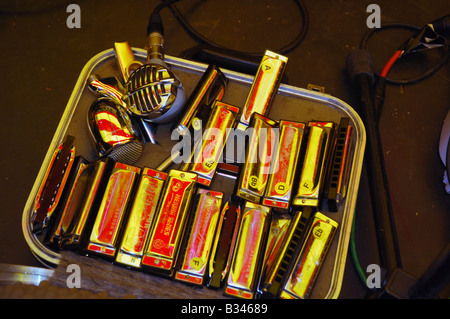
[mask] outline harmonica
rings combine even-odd
[[[203,283],[210,256],[221,208],[223,193],[204,189],[199,189],[197,196],[197,201],[193,216],[193,220],[190,224],[190,230],[187,234],[187,241],[185,247],[181,265],[175,274],[175,279],[192,284],[198,285],[202,285]]]
[[[266,116],[277,92],[287,64],[288,58],[274,52],[267,50],[261,61],[254,79],[248,96],[244,105],[242,114],[238,123],[237,128],[244,131],[249,125],[253,114],[256,113]]]
[[[277,137],[277,133],[274,129],[276,122],[259,114],[255,113],[251,122],[251,135],[249,140],[245,162],[241,171],[237,195],[242,198],[259,204],[261,198],[264,194],[270,173],[271,161],[273,157],[274,149]]]
[[[314,217],[313,221],[301,251],[294,263],[292,270],[288,275],[287,280],[280,294],[280,298],[291,299],[304,299],[309,297],[313,288],[316,279],[324,262],[325,258],[334,236],[338,227],[338,223],[319,212],[317,212]]]
[[[200,150],[194,149],[193,162],[190,166],[189,171],[196,173],[198,176],[197,182],[206,186],[210,186],[218,164],[221,159],[222,153],[231,128],[233,127],[239,108],[219,101],[216,101],[211,115],[208,121],[202,141]]]
[[[244,207],[237,241],[234,250],[232,262],[224,290],[225,295],[247,299],[251,299],[255,296],[261,273],[268,230],[270,224],[271,208],[247,201]]]
[[[266,276],[267,272],[271,269],[273,264],[276,260],[278,255],[280,254],[289,231],[291,222],[293,219],[292,215],[288,213],[280,213],[275,210],[272,214],[271,222],[264,256],[263,268],[261,277],[263,280]]]
[[[291,221],[289,224],[289,228],[278,251],[264,273],[260,286],[261,293],[266,296],[277,297],[285,279],[286,274],[289,270],[292,261],[295,257],[306,234],[306,232],[314,214],[314,209],[311,207],[304,207],[302,211],[295,211]]]
[[[46,170],[43,180],[38,190],[35,200],[31,219],[33,226],[33,231],[38,232],[48,225],[49,221],[60,201],[60,199],[73,165],[75,157],[75,137],[67,135],[63,141],[55,150],[51,158],[50,163]]]
[[[144,167],[142,171],[140,178],[134,197],[133,202],[121,243],[116,258],[116,262],[137,268],[141,268],[141,263],[144,252],[146,242],[153,222],[157,207],[163,188],[164,183],[168,174]]]
[[[126,82],[131,74],[139,67],[144,63],[136,60],[135,59],[133,52],[128,42],[114,42],[114,49],[118,64],[120,70],[124,81]]]
[[[229,270],[238,233],[241,217],[241,207],[239,201],[235,200],[230,201],[225,203],[220,215],[219,222],[214,241],[209,264],[208,273],[207,286],[213,288],[220,288],[224,282]]]
[[[181,242],[185,228],[191,201],[195,190],[196,174],[177,170],[171,170],[164,188],[162,197],[157,212],[144,255],[141,266],[164,275],[172,276],[177,259]]]
[[[296,194],[294,196],[293,205],[298,206],[312,206],[317,207],[319,206],[324,186],[324,180],[326,173],[328,162],[329,151],[333,136],[334,126],[334,122],[308,122],[309,134],[302,168],[300,180]]]
[[[104,195],[97,215],[91,233],[87,247],[87,251],[99,254],[108,257],[114,257],[116,252],[120,233],[128,205],[131,200],[133,189],[141,169],[137,167],[116,162],[108,181]]]
[[[206,122],[212,109],[214,101],[221,100],[224,94],[225,89],[228,83],[228,79],[218,67],[214,65],[209,65],[199,81],[186,104],[186,110],[183,116],[178,123],[176,127],[179,134],[183,136],[188,134],[192,134],[192,131],[200,129],[202,121]]]
[[[272,162],[271,173],[268,183],[265,195],[262,201],[264,205],[285,209],[289,208],[293,190],[294,179],[296,175],[302,142],[306,125],[304,123],[300,123],[288,121],[280,121],[279,125],[280,131],[280,137],[278,147]]]
[[[341,204],[346,195],[347,186],[351,169],[351,153],[350,151],[352,147],[351,141],[352,129],[349,118],[342,118],[337,131],[335,150],[333,159],[331,163],[327,189],[327,200],[329,211],[336,212]]]
[[[58,221],[56,223],[51,238],[51,242],[60,248],[69,248],[84,249],[87,241],[89,239],[92,220],[97,211],[101,201],[113,163],[112,159],[105,158],[91,163],[81,162],[78,166],[74,175],[74,179],[67,197],[62,206]]]

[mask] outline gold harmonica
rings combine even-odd
[[[280,137],[278,147],[272,162],[271,173],[268,183],[265,195],[263,199],[262,204],[283,209],[288,209],[291,200],[293,185],[296,174],[302,142],[306,125],[304,123],[300,123],[288,121],[280,121],[279,125],[280,131]]]
[[[244,207],[237,241],[234,250],[233,257],[227,281],[223,292],[228,295],[245,299],[250,299],[254,297],[260,279],[268,230],[270,224],[271,208],[247,201]]]
[[[251,123],[251,134],[244,165],[240,175],[239,185],[236,194],[242,198],[259,204],[261,198],[264,194],[270,174],[270,168],[277,136],[274,127],[276,123],[272,120],[265,117],[259,114],[254,113]]]
[[[238,234],[241,217],[241,209],[240,204],[237,200],[232,200],[225,203],[220,215],[219,222],[214,240],[213,247],[209,264],[208,275],[208,281],[207,283],[208,287],[217,288],[221,287],[229,271],[234,249]]]
[[[177,170],[171,170],[164,188],[162,197],[157,212],[144,255],[142,262],[142,267],[146,267],[150,270],[166,275],[172,276],[186,224],[190,204],[195,190],[196,174]]]
[[[318,207],[320,203],[320,199],[322,192],[328,161],[328,155],[334,128],[334,122],[308,122],[309,133],[308,140],[299,184],[297,192],[294,196],[293,204],[297,206],[311,206]]]
[[[90,163],[84,162],[80,163],[74,176],[74,180],[69,193],[64,203],[58,220],[55,226],[51,239],[52,242],[59,247],[83,249],[90,235],[90,221],[98,209],[98,206],[101,200],[113,162],[109,159],[105,159]]]
[[[304,299],[309,297],[314,285],[315,281],[324,262],[327,253],[339,224],[318,211],[315,215],[307,236],[300,253],[295,260],[294,265],[280,294],[280,298],[291,299]]]
[[[266,296],[277,297],[281,286],[285,277],[285,275],[288,271],[292,260],[299,249],[313,215],[314,211],[312,207],[306,207],[301,211],[295,211],[289,224],[289,228],[286,233],[276,255],[274,253],[272,262],[267,267],[261,282],[260,286],[261,293]]]
[[[233,127],[239,108],[219,101],[216,101],[212,112],[206,127],[201,146],[200,151],[195,150],[193,157],[193,163],[191,163],[189,170],[194,173],[198,174],[197,182],[206,186],[210,186],[215,172],[222,155],[224,147],[230,131],[229,129]]]
[[[249,125],[253,114],[256,113],[266,116],[277,92],[287,64],[288,58],[274,52],[267,50],[261,61],[254,79],[248,96],[244,105],[242,114],[238,123],[237,128],[244,131]]]
[[[167,177],[166,173],[157,171],[149,168],[143,168],[137,188],[134,197],[133,202],[121,243],[116,258],[116,262],[133,267],[140,268],[145,246],[153,221],[164,183]]]
[[[141,169],[137,167],[121,163],[115,163],[113,170],[109,178],[107,186],[101,202],[99,210],[94,223],[87,248],[87,250],[104,256],[113,257],[117,250],[117,245],[121,229],[127,209],[128,204],[131,200],[133,189]]]
[[[290,226],[293,219],[293,216],[290,214],[280,213],[273,210],[266,247],[262,273],[261,278],[262,281],[266,278],[267,274],[272,267],[274,263],[282,252],[284,243],[289,233]],[[262,291],[260,286],[260,291]]]
[[[202,76],[186,104],[186,110],[176,127],[177,130],[180,135],[186,135],[190,132],[192,134],[192,130],[197,130],[201,123],[198,121],[207,121],[215,101],[219,100],[223,97],[228,80],[221,70],[216,65],[209,65]]]
[[[184,254],[181,265],[175,275],[175,279],[185,282],[197,285],[202,285],[208,264],[211,252],[222,203],[223,193],[204,189],[199,189],[197,196],[197,202],[193,216],[193,220],[190,226],[190,230],[187,235],[187,241],[184,250]]]
[[[349,118],[342,118],[337,131],[336,143],[334,153],[333,159],[331,163],[329,176],[328,177],[327,200],[329,211],[336,212],[341,204],[346,195],[349,177],[351,170],[351,163],[352,155],[351,157],[352,142],[351,138],[352,133],[352,129]]]

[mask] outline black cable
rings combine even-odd
[[[217,49],[222,49],[233,52],[236,54],[247,56],[259,57],[263,56],[264,52],[245,52],[227,48],[222,45],[212,41],[204,36],[192,27],[183,15],[174,4],[180,0],[169,0],[167,1],[161,0],[162,2],[153,11],[159,13],[163,8],[168,7],[174,16],[188,33],[197,41],[208,45]],[[305,4],[300,0],[294,0],[302,16],[302,22],[300,30],[297,36],[289,43],[274,51],[282,54],[286,54],[294,49],[302,42],[305,37],[309,27],[309,15]]]
[[[387,83],[395,85],[406,85],[416,83],[421,81],[427,78],[433,74],[441,68],[447,61],[450,55],[448,46],[444,46],[443,49],[445,50],[444,54],[442,58],[438,63],[421,74],[410,78],[404,79],[394,79],[387,77],[385,79]],[[399,23],[392,23],[381,26],[381,28],[377,28],[369,30],[363,37],[360,44],[360,49],[367,49],[367,45],[370,39],[375,33],[389,29],[400,28],[409,30],[417,32],[421,30],[421,28],[416,26],[407,24]],[[376,74],[379,76],[379,73]]]

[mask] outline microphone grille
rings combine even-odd
[[[166,68],[159,65],[148,64],[144,64],[133,72],[130,76],[126,85],[127,92],[124,97],[125,102],[127,103],[130,111],[139,116],[148,116],[158,112],[161,116],[172,105],[176,97],[176,86],[178,82],[172,72]]]

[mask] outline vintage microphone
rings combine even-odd
[[[122,99],[127,105],[130,112],[148,122],[158,124],[171,122],[176,119],[185,104],[186,96],[184,88],[181,82],[172,71],[170,67],[164,62],[164,35],[162,21],[159,13],[153,13],[150,18],[147,31],[148,44],[147,45],[148,57],[146,62],[131,73],[125,85],[125,93]]]

